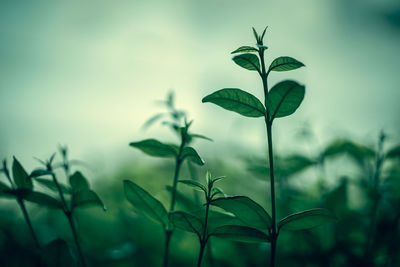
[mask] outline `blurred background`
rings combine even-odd
[[[129,147],[129,142],[150,138],[178,142],[168,128],[156,124],[145,130],[141,127],[148,118],[164,109],[157,101],[165,99],[169,91],[174,91],[176,107],[187,111],[189,118],[194,119],[193,131],[211,137],[215,142],[198,141],[194,145],[207,163],[197,173],[202,178],[207,168],[214,173],[231,177],[222,185],[228,194],[249,195],[268,209],[267,182],[256,177],[264,174],[266,147],[265,127],[260,119],[249,119],[201,102],[202,97],[218,89],[229,87],[241,88],[261,98],[263,94],[260,80],[254,72],[245,71],[232,62],[230,52],[242,45],[254,45],[252,26],[259,31],[268,26],[265,42],[269,48],[266,53],[267,64],[279,56],[292,56],[307,66],[292,72],[272,73],[269,84],[290,78],[306,85],[306,97],[294,116],[275,121],[274,137],[277,157],[281,157],[283,167],[291,156],[300,154],[314,163],[281,177],[292,177],[286,189],[301,199],[301,205],[281,195],[282,212],[340,203],[326,196],[352,180],[351,200],[340,198],[349,222],[357,214],[370,215],[371,200],[363,183],[373,176],[380,131],[385,131],[384,153],[399,142],[400,80],[398,63],[400,59],[400,3],[394,0],[282,1],[111,1],[4,1],[0,2],[0,156],[9,160],[15,155],[29,172],[38,165],[33,157],[48,158],[60,145],[69,145],[71,158],[87,162],[83,170],[109,208],[106,214],[93,208],[82,213],[82,231],[88,233],[83,246],[94,262],[108,266],[115,260],[122,266],[143,254],[143,261],[136,266],[157,265],[163,247],[143,233],[150,233],[163,238],[161,229],[144,218],[135,216],[124,199],[121,181],[126,178],[133,179],[168,204],[168,193],[164,189],[172,177],[173,161],[152,159]],[[355,226],[360,232],[346,234],[337,241],[331,228],[286,237],[292,247],[282,248],[281,261],[288,255],[294,260],[303,260],[305,266],[320,266],[327,255],[336,257],[331,266],[345,266],[351,262],[364,267],[360,250],[336,252],[337,247],[357,244],[362,248],[365,236],[361,225],[369,226],[367,218]],[[64,222],[57,212],[47,211],[32,204],[30,209],[41,239],[45,244],[63,233],[66,240],[71,239],[67,230],[62,231]],[[4,200],[2,204],[2,227],[13,225],[9,236],[3,233],[1,240],[12,240],[18,251],[30,251],[21,242],[27,233],[20,212],[12,200]],[[267,255],[268,246],[216,243],[217,264],[231,266],[228,258],[238,251],[247,251],[248,255]],[[348,160],[349,146],[342,146],[343,156],[324,164],[324,172],[315,161],[339,140],[371,149],[371,154],[349,153],[354,162]],[[175,264],[191,264],[196,258],[196,247],[182,256],[177,255],[193,237],[182,232],[182,242],[175,242]],[[395,247],[387,245],[368,263],[383,267]],[[396,212],[383,221],[395,236],[399,234],[398,218]],[[250,257],[235,261],[240,266],[261,266],[267,262],[267,256],[254,261]],[[302,238],[308,241],[302,254],[293,252],[294,241]],[[387,177],[398,177],[398,160],[387,165]],[[333,235],[315,244],[308,242],[328,229]],[[388,202],[385,206],[388,210],[399,207]],[[97,230],[91,221],[94,217],[99,222]],[[307,262],[311,255],[316,255],[316,262]],[[230,252],[219,258],[219,250]],[[366,174],[367,168],[372,168],[372,173]],[[288,266],[294,263],[287,259]]]

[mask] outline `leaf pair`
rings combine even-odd
[[[271,121],[275,118],[288,116],[295,112],[300,105],[304,97],[305,87],[294,81],[286,80],[275,85],[269,92],[266,99],[266,103],[267,109],[263,105],[260,100],[253,95],[240,89],[234,88],[227,88],[219,90],[201,99],[203,103],[210,102],[228,110],[233,111],[247,117],[262,117],[266,116],[268,112]]]

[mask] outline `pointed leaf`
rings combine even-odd
[[[232,52],[231,53],[231,54],[240,53],[258,52],[259,51],[255,48],[250,46],[242,46]]]
[[[105,206],[99,197],[94,191],[87,189],[82,189],[84,190],[77,191],[73,193],[71,200],[71,208],[73,209],[78,207],[91,206],[100,206],[105,212],[106,208]]]
[[[206,193],[207,191],[206,187],[200,183],[196,181],[190,180],[179,180],[178,182],[182,183],[191,187],[196,190],[201,191]]]
[[[41,251],[41,258],[45,261],[46,265],[47,266],[68,267],[72,266],[76,266],[76,264],[72,256],[69,248],[67,244],[64,240],[60,239],[56,239],[45,246]]]
[[[233,57],[233,61],[238,65],[248,70],[254,71],[258,71],[260,70],[260,66],[258,57],[256,55],[247,53],[245,54],[238,55]]]
[[[291,231],[310,229],[336,220],[336,217],[329,211],[325,209],[318,208],[314,209],[307,210],[290,215],[281,220],[278,224],[278,228],[282,230],[293,230]]]
[[[4,183],[0,181],[0,194],[3,190],[4,191],[12,189]]]
[[[162,143],[157,140],[153,139],[148,139],[138,142],[131,142],[129,145],[133,147],[137,148],[143,152],[151,156],[160,157],[175,157],[177,154],[175,148],[169,145]]]
[[[265,109],[263,105],[255,96],[240,89],[232,88],[226,88],[217,91],[203,98],[202,101],[203,103],[210,102],[215,104],[223,108],[240,114],[244,116],[251,117],[263,117],[265,114]]]
[[[89,188],[89,184],[87,180],[82,174],[81,172],[77,171],[74,174],[69,177],[69,182],[72,188],[73,192],[77,192],[81,190],[88,190]]]
[[[18,160],[14,157],[13,160],[12,169],[13,177],[14,181],[18,188],[32,189],[33,187],[32,181],[29,177],[27,173],[22,166]]]
[[[124,187],[125,195],[127,199],[132,205],[136,213],[141,214],[148,217],[148,218],[161,223],[165,228],[168,224],[168,214],[162,203],[153,197],[152,195],[142,188],[134,183],[128,180],[124,180]]]
[[[270,229],[272,224],[271,218],[267,212],[257,203],[249,198],[244,196],[234,196],[232,197],[222,198],[218,198],[212,201],[211,205],[217,206],[235,215],[238,219],[242,221],[247,225],[258,228],[263,229]]]
[[[364,161],[375,156],[375,151],[369,147],[359,144],[347,139],[337,139],[330,143],[325,149],[322,153],[321,158],[323,159],[330,158],[341,155],[347,155],[351,157],[356,163],[363,167],[364,167]]]
[[[187,210],[192,210],[198,207],[198,203],[195,202],[195,201],[184,194],[178,191],[176,191],[176,200],[181,206]],[[170,193],[172,193],[172,186],[168,185],[166,186],[166,190]]]
[[[45,187],[53,191],[58,192],[58,189],[53,180],[51,180],[43,178],[35,178],[34,180]],[[63,193],[70,194],[71,194],[71,191],[69,187],[65,185],[58,182],[61,189]]]
[[[210,138],[206,136],[198,134],[190,134],[190,137],[193,138],[197,138],[207,140],[213,142],[213,139]]]
[[[400,158],[400,145],[397,146],[392,148],[388,151],[386,155],[388,159],[389,158]]]
[[[204,228],[202,221],[198,218],[192,215],[185,212],[177,211],[179,212],[173,212],[169,214],[169,218],[172,223],[177,227],[183,230],[195,233],[199,236],[200,236],[203,231],[203,226]]]
[[[228,239],[234,241],[252,243],[266,242],[270,242],[270,238],[264,233],[254,228],[249,227],[245,226],[233,225],[225,225],[216,228],[210,235],[220,238]]]
[[[52,172],[47,170],[41,169],[35,169],[34,172],[33,170],[29,176],[30,178],[34,178],[47,175],[51,175],[52,173]]]
[[[195,163],[201,166],[204,165],[204,161],[199,155],[195,149],[191,147],[184,147],[182,153],[181,158],[184,159],[186,158],[194,163]]]
[[[50,208],[63,209],[62,203],[56,199],[52,197],[42,193],[38,192],[33,192],[32,190],[24,199],[26,200],[40,205],[49,207]]]
[[[154,115],[150,118],[143,124],[142,129],[146,129],[150,127],[152,125],[157,121],[159,120],[167,114],[163,113],[159,113]]]
[[[288,71],[292,70],[305,66],[304,64],[300,62],[293,58],[284,56],[285,57],[280,57],[275,59],[271,64],[268,71]]]
[[[301,85],[294,81],[286,80],[275,85],[269,92],[267,96],[267,107],[272,120],[278,117],[284,117],[289,115],[295,112],[300,105],[304,97],[305,91],[305,86]]]

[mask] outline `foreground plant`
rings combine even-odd
[[[194,163],[200,166],[204,165],[204,161],[193,147],[188,144],[195,138],[210,139],[206,137],[198,134],[193,134],[189,132],[190,127],[193,121],[188,122],[184,112],[175,109],[172,96],[165,102],[169,112],[158,114],[150,119],[145,125],[148,126],[165,116],[170,116],[170,120],[162,122],[171,128],[178,136],[180,140],[179,145],[163,143],[155,139],[147,139],[137,142],[131,142],[129,145],[140,150],[146,154],[156,157],[171,158],[175,158],[175,167],[172,185],[170,190],[171,194],[171,199],[169,208],[169,212],[174,212],[177,196],[177,185],[181,168],[183,164],[186,160]],[[163,265],[167,267],[168,263],[169,247],[171,237],[173,230],[168,220],[168,214],[162,204],[144,189],[130,181],[126,180],[124,183],[125,194],[128,200],[133,206],[136,212],[141,213],[154,220],[162,224],[165,234],[165,245]]]
[[[279,57],[272,61],[267,70],[264,59],[264,54],[268,47],[264,45],[263,41],[267,27],[260,36],[253,27],[254,36],[256,40],[256,47],[248,46],[242,46],[231,53],[234,54],[240,54],[233,57],[233,61],[238,65],[248,70],[257,72],[261,79],[264,91],[264,104],[252,94],[237,88],[227,88],[219,90],[203,98],[202,103],[211,102],[225,109],[236,112],[244,116],[256,118],[260,117],[264,119],[267,135],[270,185],[271,207],[272,218],[271,219],[271,225],[269,229],[271,240],[270,266],[275,266],[276,247],[279,233],[279,229],[286,225],[285,229],[296,230],[300,230],[309,228],[320,224],[315,222],[323,222],[333,220],[334,216],[325,210],[314,210],[297,213],[289,216],[277,223],[274,168],[274,160],[272,136],[272,126],[275,119],[293,114],[300,105],[304,97],[305,91],[305,87],[293,80],[286,80],[278,83],[270,89],[268,87],[268,77],[271,72],[290,71],[304,66],[304,64],[291,57]],[[298,222],[302,222],[299,226]]]
[[[210,237],[214,236],[217,237],[237,241],[254,243],[263,242],[267,242],[270,240],[270,236],[265,233],[254,228],[242,225],[232,225],[233,218],[227,215],[215,212],[211,212],[210,207],[216,196],[223,194],[221,190],[213,185],[224,177],[211,178],[211,174],[207,171],[206,178],[206,185],[190,180],[180,180],[180,182],[204,193],[205,201],[204,205],[206,209],[201,209],[199,215],[191,214],[186,212],[180,211],[170,213],[169,216],[170,221],[177,227],[186,231],[191,232],[196,234],[198,238],[200,247],[197,266],[200,267],[202,262],[204,252]],[[218,214],[218,225],[213,227],[214,220],[211,215],[214,213]]]
[[[40,199],[36,199],[36,203],[52,208],[61,209],[66,216],[72,232],[75,245],[77,250],[80,263],[83,266],[87,266],[85,258],[83,254],[79,240],[78,233],[74,220],[74,215],[76,208],[90,206],[92,205],[99,206],[105,210],[107,210],[98,195],[91,189],[87,179],[83,176],[81,172],[77,171],[70,175],[69,171],[70,169],[70,163],[67,157],[67,147],[61,147],[60,150],[63,160],[61,164],[52,164],[56,154],[52,155],[49,160],[40,162],[45,166],[45,169],[41,168],[34,170],[29,176],[37,181],[37,182],[58,193],[60,200],[56,199],[48,195],[44,198]],[[55,166],[61,166],[64,170],[65,174],[68,179],[69,185],[65,185],[60,183],[54,171]],[[50,176],[52,179],[40,178],[43,176]],[[67,194],[69,198],[65,198]]]

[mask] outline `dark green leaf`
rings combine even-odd
[[[33,187],[32,181],[29,177],[27,173],[22,166],[18,160],[14,157],[13,160],[12,169],[13,177],[14,181],[18,188],[30,189],[30,191]]]
[[[256,31],[254,27],[252,27],[253,33],[255,38],[257,42],[259,41],[259,37],[257,32]]]
[[[77,171],[74,174],[69,177],[69,182],[72,188],[72,191],[75,192],[82,190],[88,190],[89,188],[89,184],[87,180],[82,174],[81,172]]]
[[[252,243],[266,242],[270,242],[270,238],[264,233],[254,228],[249,227],[245,226],[233,225],[225,225],[223,226],[217,227],[210,235],[221,238],[228,239],[234,241]]]
[[[72,266],[76,266],[76,263],[74,261],[69,248],[67,244],[64,240],[60,239],[56,239],[50,243],[45,246],[41,251],[41,258],[45,261],[46,265],[47,266],[68,267]]]
[[[292,70],[305,66],[304,64],[300,62],[293,58],[289,57],[278,57],[280,58],[276,58],[271,64],[269,68],[269,71],[288,71]]]
[[[238,65],[248,70],[254,71],[258,71],[260,70],[260,66],[258,57],[256,55],[247,53],[245,54],[238,55],[233,57],[233,61]]]
[[[94,191],[87,189],[82,189],[84,190],[77,191],[72,194],[71,203],[71,208],[73,209],[79,207],[94,205],[95,206],[99,206],[105,210],[106,210],[106,208],[103,203],[99,197]]]
[[[258,228],[263,229],[270,229],[272,224],[271,218],[267,212],[257,203],[249,198],[244,196],[232,196],[234,197],[220,198],[216,199],[211,202],[211,205],[217,206],[235,215],[238,219],[242,221],[247,225]]]
[[[59,192],[58,191],[58,189],[56,185],[53,180],[51,180],[43,178],[36,178],[35,181],[49,189],[53,191]],[[71,194],[71,191],[68,186],[64,185],[59,182],[58,183],[63,193],[70,194]]]
[[[195,202],[195,201],[184,194],[178,191],[176,191],[176,202],[181,205],[184,209],[188,210],[192,210],[198,207],[198,203]],[[167,184],[166,189],[171,195],[172,190],[172,186],[168,185]]]
[[[242,46],[240,47],[234,51],[232,52],[231,53],[231,54],[240,53],[258,52],[259,51],[255,48],[250,46]]]
[[[190,134],[190,137],[193,138],[197,138],[207,140],[213,142],[213,139],[210,138],[206,136],[198,134]]]
[[[30,178],[34,178],[47,175],[51,175],[52,173],[52,172],[47,170],[41,169],[37,169],[33,171],[32,171],[30,175],[29,176]]]
[[[8,190],[12,189],[11,188],[2,182],[0,180],[0,195],[1,193],[2,192]]]
[[[38,192],[33,192],[33,191],[26,195],[25,200],[41,205],[46,206],[50,208],[57,208],[62,209],[63,207],[61,202],[52,197],[42,193]]]
[[[179,180],[178,182],[182,183],[191,187],[196,190],[205,192],[206,194],[207,192],[207,190],[205,186],[200,183],[196,181],[190,180]]]
[[[173,212],[169,214],[169,218],[172,223],[177,227],[186,231],[192,232],[198,234],[196,235],[200,235],[203,231],[203,226],[204,228],[202,221],[198,218],[190,214],[183,212],[179,211],[177,212]]]
[[[182,152],[181,158],[184,159],[186,158],[191,161],[201,166],[204,165],[204,161],[203,160],[199,155],[195,149],[191,147],[184,147],[183,151]]]
[[[310,229],[336,220],[336,217],[329,211],[325,209],[318,208],[316,209],[312,209],[296,213],[288,216],[281,220],[278,224],[278,228],[282,230],[293,230],[291,231]]]
[[[153,139],[147,139],[139,142],[132,142],[131,141],[130,146],[137,148],[143,152],[151,156],[160,157],[175,157],[177,154],[175,148],[169,145],[162,143],[157,140]]]
[[[267,96],[267,107],[272,120],[273,119],[279,117],[284,117],[289,115],[295,112],[300,105],[304,97],[305,91],[305,86],[301,85],[294,81],[287,80],[282,82],[281,82],[272,87]]]
[[[8,196],[13,196],[20,199],[24,199],[30,192],[33,192],[30,189],[20,188],[16,189],[5,190],[3,191],[3,195]]]
[[[400,158],[400,145],[397,146],[392,148],[388,151],[386,155],[388,159],[389,158]]]
[[[144,215],[153,220],[162,223],[165,228],[168,224],[168,214],[161,202],[156,199],[144,189],[132,182],[128,180],[124,180],[124,187],[125,195],[127,199],[132,205],[136,213]]]
[[[223,108],[240,114],[244,116],[251,117],[261,117],[265,115],[265,109],[261,102],[257,98],[251,94],[244,91],[240,89],[232,88],[226,88],[217,91],[203,98],[202,101],[203,103],[210,102],[215,104]]]

